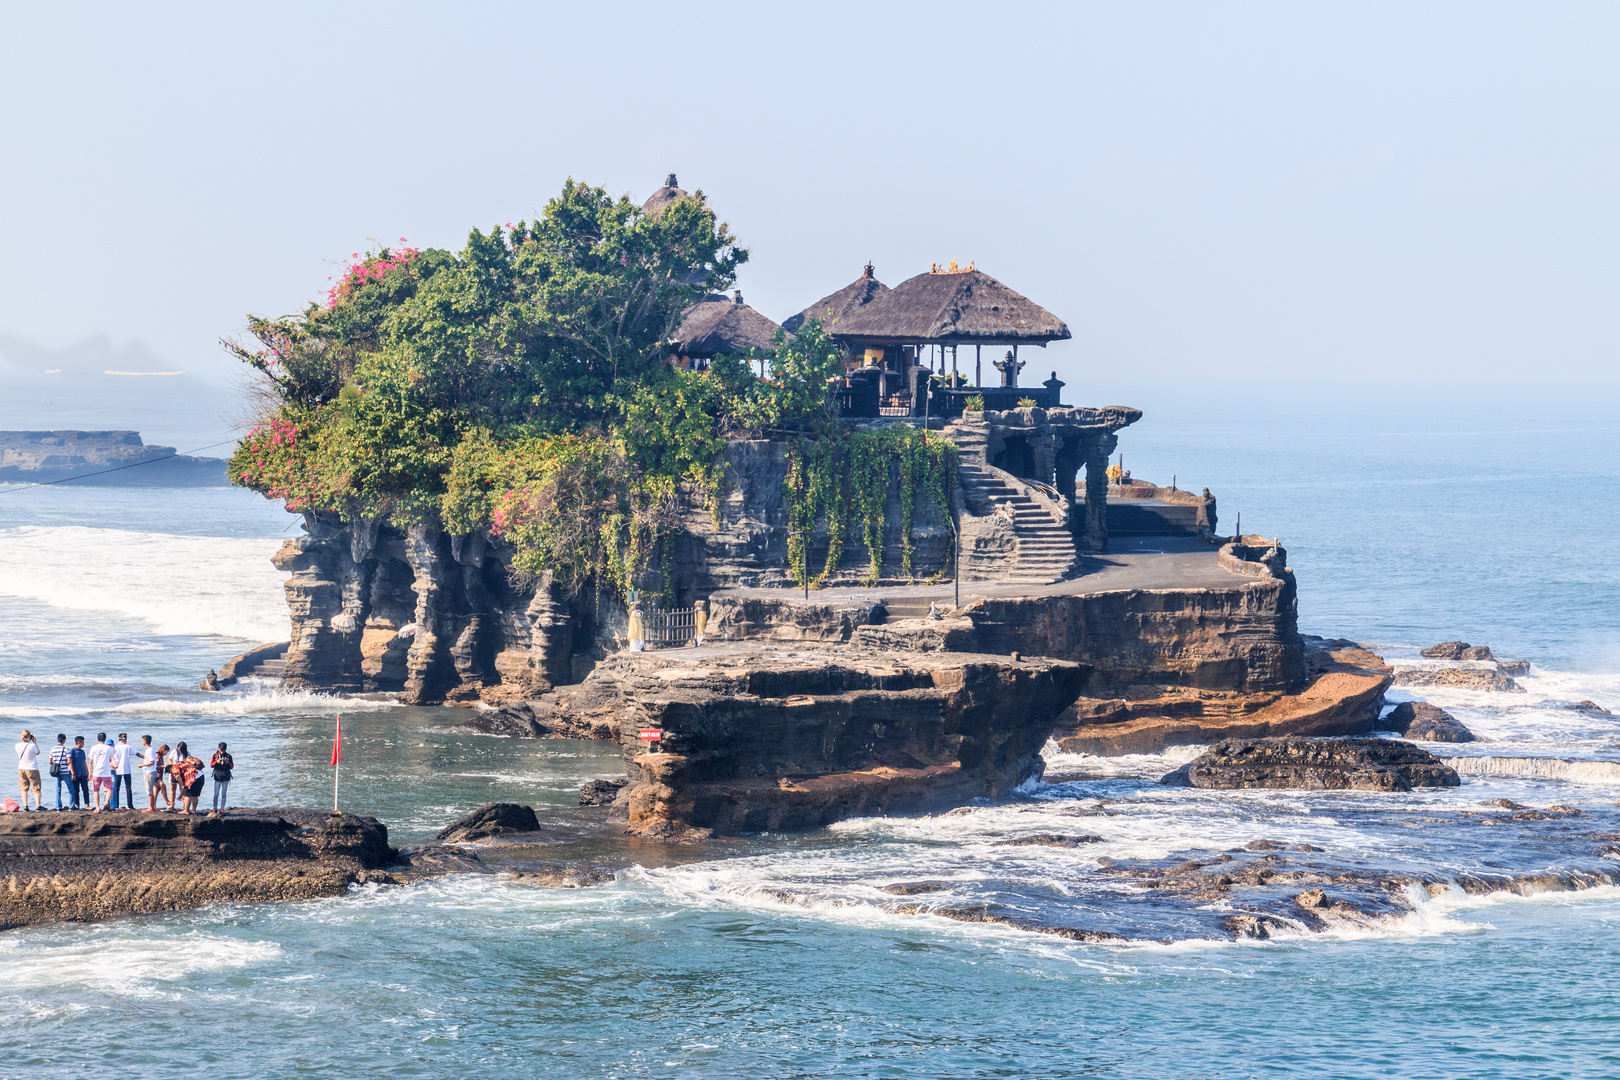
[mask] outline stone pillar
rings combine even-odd
[[[1106,552],[1108,545],[1106,514],[1107,479],[1106,474],[1109,458],[1117,444],[1117,437],[1112,434],[1097,436],[1086,436],[1083,441],[1086,481],[1085,545],[1087,551]]]
[[[1056,458],[1061,438],[1048,434],[1029,436],[1029,442],[1033,452],[1034,478],[1042,483],[1053,484],[1056,473]]]
[[[442,532],[429,526],[419,524],[409,527],[404,546],[408,562],[415,575],[414,590],[417,600],[416,629],[406,660],[407,677],[403,697],[407,703],[418,704],[442,701],[446,691],[459,683],[450,650],[463,628],[456,614],[457,567],[451,559]]]

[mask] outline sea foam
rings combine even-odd
[[[268,562],[280,543],[274,538],[203,537],[72,526],[26,526],[0,530],[0,594],[35,600],[60,609],[107,612],[145,620],[160,634],[220,635],[254,641],[282,640],[288,636],[289,624],[282,587],[284,575]]]

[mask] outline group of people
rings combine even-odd
[[[214,779],[212,815],[225,811],[235,762],[222,741],[206,766],[190,752],[185,742],[153,748],[151,736],[142,736],[139,747],[130,744],[126,733],[119,733],[111,743],[105,733],[98,733],[95,744],[87,749],[84,736],[75,737],[70,747],[66,734],[58,734],[55,746],[45,755],[31,732],[24,730],[15,748],[22,796],[20,810],[28,811],[31,794],[36,812],[44,810],[41,765],[56,784],[56,810],[119,810],[121,790],[125,808],[135,808],[134,773],[142,773],[149,805],[142,812],[157,812],[161,800],[167,810],[186,814],[196,813],[207,775]],[[64,806],[64,786],[69,796]]]

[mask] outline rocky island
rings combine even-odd
[[[502,734],[605,738],[625,746],[625,783],[613,797],[631,829],[654,835],[810,828],[848,816],[933,810],[1006,794],[1042,772],[1041,747],[1107,756],[1251,737],[1361,735],[1376,729],[1392,670],[1353,643],[1304,639],[1297,630],[1297,584],[1282,545],[1259,535],[1221,535],[1214,495],[1147,483],[1108,463],[1140,409],[1064,404],[1062,380],[1022,383],[1020,351],[1070,337],[1064,321],[976,267],[937,266],[889,288],[872,269],[779,325],[724,291],[746,255],[704,202],[671,179],[640,207],[571,185],[536,222],[475,236],[461,255],[380,249],[353,265],[321,306],[296,319],[252,323],[262,348],[237,347],[281,399],[231,459],[232,480],[284,500],[304,525],[274,559],[286,571],[291,637],[236,657],[219,681],[268,672],[303,690],[394,693],[406,702],[494,706],[471,722]],[[413,319],[488,263],[504,283],[455,329],[469,352],[504,359],[479,378],[417,333]],[[608,300],[581,307],[540,285],[589,265]],[[588,253],[619,227],[639,230],[643,263],[600,264]],[[385,349],[417,350],[414,373],[402,380]]]
[[[173,447],[144,444],[138,432],[121,430],[103,431],[60,430],[56,431],[0,431],[0,483],[66,483],[82,485],[156,487],[215,487],[228,485],[224,459],[180,455]]]

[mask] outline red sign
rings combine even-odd
[[[658,741],[662,739],[663,733],[661,729],[641,729],[639,732],[639,739],[645,741]]]

